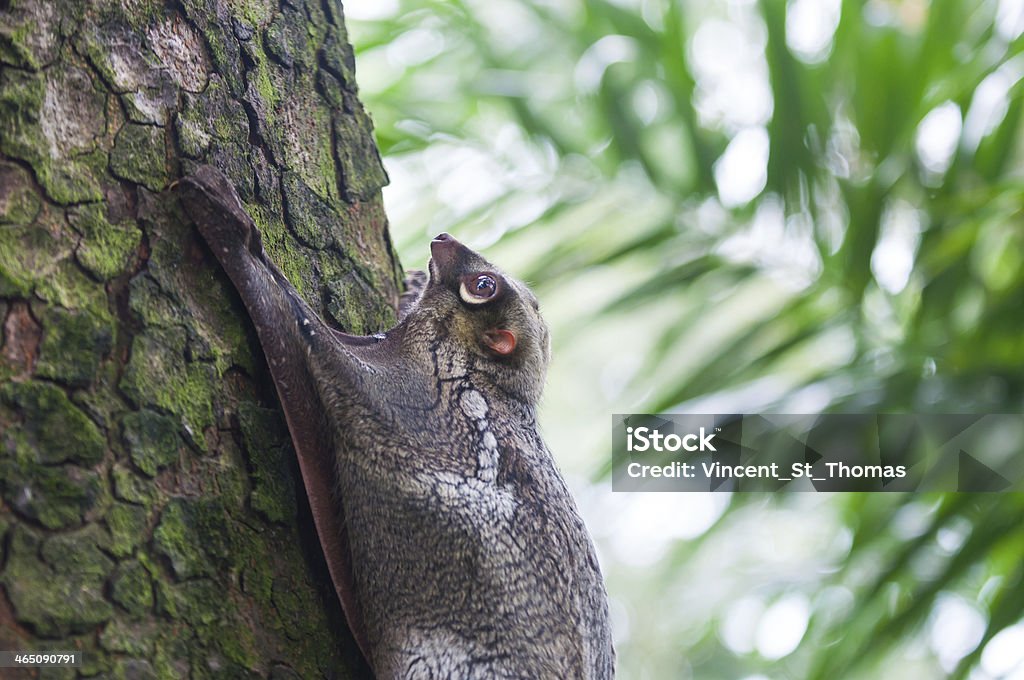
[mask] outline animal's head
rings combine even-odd
[[[550,355],[549,331],[540,314],[537,299],[525,284],[505,274],[481,256],[447,234],[440,234],[431,243],[431,259],[429,265],[429,280],[417,307],[428,312],[440,326],[446,343],[457,353],[471,357],[475,368],[491,377],[494,382],[533,404],[539,399]]]

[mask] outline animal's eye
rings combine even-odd
[[[487,275],[482,275],[476,278],[474,285],[474,294],[480,297],[489,297],[493,296],[496,290],[496,283],[494,279]]]
[[[476,274],[478,275],[468,276],[461,281],[460,288],[460,295],[464,302],[475,305],[485,303],[496,295],[499,285],[495,277],[490,274]]]

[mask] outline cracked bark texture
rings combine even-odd
[[[85,654],[82,668],[21,672],[20,677],[204,678],[209,677],[358,677],[364,674],[333,593],[312,527],[288,436],[258,343],[236,295],[167,186],[201,161],[216,164],[232,179],[262,231],[267,250],[307,299],[342,329],[370,333],[392,323],[401,273],[388,239],[379,190],[386,180],[354,82],[352,54],[338,0],[0,0],[0,650],[79,649]]]

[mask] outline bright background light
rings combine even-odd
[[[374,118],[391,182],[384,194],[393,235],[405,267],[423,267],[432,235],[447,230],[536,286],[556,349],[542,410],[543,432],[581,505],[608,577],[620,670],[623,678],[800,678],[862,631],[848,631],[849,620],[890,621],[986,527],[967,511],[946,518],[939,499],[796,495],[772,498],[717,494],[611,494],[607,479],[611,413],[643,412],[651,404],[687,412],[817,412],[825,410],[1024,409],[1008,395],[1021,362],[1012,325],[1000,342],[973,333],[1005,301],[1021,292],[1020,173],[1011,170],[991,181],[969,164],[991,162],[1019,102],[1024,61],[1014,43],[1024,31],[1023,0],[932,5],[924,0],[681,1],[483,0],[349,0],[345,4],[362,98]],[[971,680],[1023,676],[1020,623],[983,641],[1003,574],[982,554],[969,572],[946,583],[925,613],[875,650],[907,680],[931,680],[949,673],[980,643],[982,647]],[[896,577],[872,590],[893,556],[915,540],[921,544]],[[776,64],[765,12],[774,8],[790,63]],[[925,34],[938,38],[955,31],[958,40],[929,52],[939,66],[921,71]],[[962,265],[968,270],[947,293],[926,295],[930,283]],[[937,8],[965,8],[958,19],[928,33],[930,17]],[[901,88],[884,89],[903,57],[913,71]],[[983,364],[962,384],[960,371],[972,360]],[[650,298],[621,298],[647,285],[655,291]],[[851,678],[889,677],[868,666]],[[934,312],[935,299],[950,301],[950,313]],[[778,178],[795,167],[788,185]]]

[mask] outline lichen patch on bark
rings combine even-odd
[[[162,65],[174,82],[186,91],[196,93],[200,92],[206,87],[209,68],[209,61],[203,46],[202,37],[179,16],[175,15],[171,18],[160,22],[147,30],[147,39]]]
[[[61,17],[59,11],[60,3],[46,2],[11,2],[5,13],[4,29],[0,33],[0,63],[6,63],[25,68],[40,68],[48,64],[55,58],[60,39],[59,21]]]
[[[96,140],[104,131],[104,96],[93,88],[92,78],[82,69],[70,66],[48,74],[45,83],[45,92],[40,115],[40,127],[47,141],[50,158],[56,160],[67,158],[79,151],[90,150],[95,146]]]

